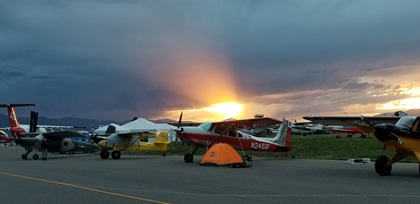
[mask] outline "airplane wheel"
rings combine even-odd
[[[185,153],[184,160],[186,163],[192,163],[194,158],[193,159],[193,155],[191,153],[187,153],[186,155]]]
[[[383,155],[378,157],[375,163],[375,170],[377,174],[381,176],[390,175],[392,170],[392,165],[386,166],[389,160],[389,158]]]
[[[102,150],[100,154],[100,157],[103,159],[108,159],[110,155],[110,153],[106,150]]]
[[[37,154],[35,154],[32,156],[33,160],[38,160],[39,159],[39,155]]]
[[[121,156],[121,152],[119,150],[116,150],[112,151],[111,155],[113,159],[119,159]]]
[[[165,156],[168,154],[164,153],[162,155],[163,157],[167,157]]]
[[[25,160],[27,159],[27,155],[26,154],[22,154],[21,157],[24,161]]]

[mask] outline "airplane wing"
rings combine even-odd
[[[366,123],[362,120],[362,116],[306,116],[302,117],[306,120],[325,125],[334,125],[353,126],[357,127],[357,128],[366,133],[370,133],[374,130]],[[373,116],[367,117],[363,116],[365,118],[376,123],[388,123],[393,124],[397,123],[400,118],[400,116]]]
[[[80,128],[77,126],[65,126],[49,125],[37,125],[38,128],[42,128],[55,129],[65,129]],[[82,128],[84,127],[79,127]]]
[[[277,124],[280,124],[284,122],[282,121],[271,118],[254,118],[252,119],[232,120],[229,121],[213,122],[214,125],[239,125],[247,127],[254,129],[258,128],[262,128]]]
[[[52,132],[42,133],[42,134],[45,138],[53,140],[56,139],[68,138],[75,137],[79,137],[83,136],[80,132],[68,130],[64,130],[66,131],[60,131]]]
[[[142,131],[140,132],[135,132],[123,133],[119,133],[116,135],[123,137],[131,137],[129,138],[133,137],[148,138],[152,136],[156,136],[157,135],[153,133],[148,131]]]

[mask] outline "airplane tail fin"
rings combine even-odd
[[[10,126],[11,128],[18,127],[19,127],[19,123],[16,116],[14,109],[14,107],[31,106],[35,106],[35,104],[0,104],[0,107],[7,107],[8,111],[8,115]]]
[[[289,147],[292,145],[290,140],[292,133],[291,123],[289,120],[285,119],[283,119],[283,123],[282,124],[281,123],[277,134],[272,140],[272,141],[278,143],[280,146]]]
[[[31,111],[30,120],[30,132],[36,132],[38,121],[38,112]]]
[[[167,132],[159,132],[156,137],[154,141],[153,142],[153,143],[158,144],[167,144],[171,143],[169,141],[169,137]]]

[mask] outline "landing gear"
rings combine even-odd
[[[165,152],[161,154],[163,155],[161,156],[166,157],[167,153]]]
[[[113,159],[119,159],[121,156],[121,152],[119,150],[116,150],[112,151],[111,155]]]
[[[375,166],[375,170],[377,174],[381,176],[390,175],[392,170],[392,165],[387,165],[388,161],[389,163],[389,158],[385,156],[380,156],[376,159]],[[420,172],[420,169],[419,170]]]
[[[25,149],[27,150],[26,153],[21,155],[21,157],[24,161],[25,160],[29,157],[28,156],[32,151],[32,149],[28,148],[30,149]]]
[[[245,161],[252,161],[252,157],[248,155],[246,155],[241,158]]]
[[[33,160],[38,160],[39,159],[39,155],[37,154],[35,154],[32,156]]]
[[[194,158],[193,155],[194,154],[188,153],[186,155],[185,153],[184,160],[186,163],[192,163]]]
[[[197,145],[192,153],[189,153],[185,154],[184,159],[185,162],[188,163],[192,163],[194,159],[193,154],[197,151],[199,147]]]
[[[110,153],[106,150],[102,150],[100,154],[100,157],[103,159],[108,159],[110,155]]]

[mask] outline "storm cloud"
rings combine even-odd
[[[236,100],[245,105],[245,116],[261,113],[271,117],[288,116],[299,120],[304,115],[315,114],[376,113],[376,105],[411,96],[400,90],[409,87],[420,87],[420,77],[412,76],[419,68],[420,44],[419,1],[327,1],[323,0],[311,1],[167,1],[161,0],[77,1],[1,1],[0,14],[0,103],[35,103],[41,115],[56,117],[70,116],[107,119],[128,119],[135,115],[147,118],[174,117],[166,111],[205,107],[225,99]]]

